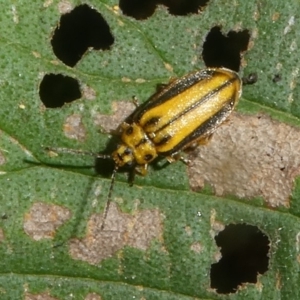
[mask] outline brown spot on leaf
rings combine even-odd
[[[12,14],[14,23],[18,24],[19,22],[19,15],[17,9],[15,5],[11,5]]]
[[[115,203],[111,203],[104,225],[104,229],[102,231],[101,229],[103,214],[93,214],[90,219],[87,226],[87,233],[85,238],[81,239],[73,239],[70,243],[70,254],[74,259],[86,261],[91,264],[97,264],[104,259],[110,257],[125,246],[127,245],[141,250],[145,250],[149,247],[152,240],[161,238],[162,234],[162,224],[160,214],[158,210],[144,210],[133,215],[120,212]]]
[[[29,212],[25,214],[24,219],[24,232],[31,237],[36,241],[47,238],[53,238],[58,227],[65,223],[71,216],[71,212],[67,209],[63,207],[55,205],[39,202],[33,204]]]
[[[201,189],[206,182],[213,187],[217,195],[235,195],[241,198],[246,198],[261,197],[272,207],[282,206],[289,207],[289,199],[295,178],[300,172],[300,158],[299,153],[300,143],[299,136],[300,132],[297,128],[275,121],[268,117],[263,115],[250,116],[233,114],[232,119],[219,128],[208,145],[197,148],[189,157],[192,163],[189,169],[190,183],[191,187],[195,190]]]
[[[146,80],[142,78],[138,78],[134,81],[137,83],[145,83],[146,81]]]
[[[185,229],[185,231],[189,237],[190,236],[192,235],[192,230],[190,226],[186,226]]]
[[[40,53],[36,51],[32,51],[33,56],[36,58],[41,58],[41,54]]]
[[[278,21],[280,17],[280,12],[274,12],[271,16],[271,20],[274,22]]]
[[[281,274],[278,270],[276,273],[276,289],[279,291],[281,291],[282,287],[282,283]]]
[[[82,98],[84,98],[88,100],[94,100],[96,97],[96,93],[94,89],[86,85],[82,85],[81,90],[82,94]]]
[[[35,294],[27,293],[25,295],[25,300],[57,300],[59,299],[51,296],[50,296],[48,292],[44,292],[46,293]]]
[[[167,63],[164,64],[164,65],[167,71],[168,70],[171,74],[174,70],[173,69],[173,66],[171,64]]]
[[[126,77],[123,77],[121,78],[122,82],[127,82],[125,83],[131,82],[131,79]]]
[[[73,4],[69,1],[63,0],[58,3],[58,9],[61,14],[65,14],[71,12],[73,8]]]
[[[220,251],[218,250],[214,255],[214,259],[217,263],[218,262],[222,259],[222,255]]]
[[[198,242],[194,242],[196,243],[193,243],[190,247],[191,250],[199,254],[199,252],[200,254],[203,248],[202,245]]]
[[[296,235],[296,251],[299,252],[300,250],[300,233],[299,231]]]
[[[0,228],[0,244],[3,240],[4,242],[5,237],[4,232],[2,228]]]
[[[261,293],[263,290],[263,286],[265,286],[261,283],[260,279],[261,277],[258,273],[257,280],[257,281],[255,285],[256,289]],[[243,285],[241,286],[242,288],[245,287],[244,289],[247,288],[246,285],[244,287]],[[240,288],[239,289],[240,291]]]
[[[112,106],[113,114],[114,115],[107,116],[109,115],[97,114],[94,117],[94,122],[96,126],[99,126],[104,129],[105,132],[112,132],[116,131],[118,127],[122,122],[125,118],[126,118],[133,112],[136,107],[132,102],[113,102]]]
[[[82,122],[81,116],[77,114],[73,114],[67,118],[64,124],[63,129],[65,136],[71,139],[75,139],[80,141],[84,141],[86,136],[86,131]]]
[[[151,241],[156,238],[159,238],[162,230],[159,212],[158,210],[144,210],[134,215],[131,221],[132,222],[132,226],[128,232],[127,241],[126,239],[126,244],[132,247],[142,250],[147,250],[150,246]]]
[[[211,231],[210,233],[213,238],[217,235],[222,231],[225,229],[225,225],[221,222],[216,220],[216,210],[214,209],[212,209],[210,217],[210,221]]]
[[[2,151],[0,149],[0,165],[4,165],[6,161],[5,157]]]
[[[83,299],[86,300],[102,300],[101,296],[97,295],[99,294],[94,293],[90,293]]]

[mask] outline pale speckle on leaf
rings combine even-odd
[[[61,14],[65,14],[71,12],[73,8],[73,4],[69,1],[65,0],[63,0],[58,3],[58,9]]]
[[[12,5],[12,8],[11,6],[13,18],[14,23],[18,24],[19,22],[19,18],[17,10],[15,5]]]
[[[50,296],[51,295],[47,292],[43,292],[45,293],[34,294],[28,293],[25,294],[25,298],[23,299],[28,300],[58,300],[60,299]]]
[[[0,244],[5,238],[4,232],[2,228],[0,228]]]
[[[53,1],[54,0],[46,0],[43,5],[43,7],[47,8],[48,7],[51,5],[52,5]]]
[[[145,83],[146,81],[146,80],[142,78],[139,78],[134,81],[137,83]]]
[[[197,254],[201,253],[202,249],[202,245],[198,242],[193,243],[190,247],[190,249],[196,253],[199,253]]]
[[[88,100],[94,100],[96,97],[96,93],[94,89],[84,84],[83,84],[81,88],[82,92],[82,98],[84,98]]]
[[[292,15],[288,21],[288,25],[284,28],[284,35],[285,35],[290,32],[295,23],[295,17],[293,16]]]
[[[102,297],[99,295],[95,293],[90,293],[83,299],[86,300],[102,300]]]
[[[6,162],[5,156],[4,155],[2,151],[0,149],[0,165],[4,165]]]

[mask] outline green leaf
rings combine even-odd
[[[36,295],[51,299],[132,299],[276,299],[299,299],[299,244],[300,216],[299,147],[299,42],[298,1],[210,1],[199,13],[186,16],[172,16],[165,6],[158,6],[153,14],[145,20],[136,20],[116,9],[114,1],[89,1],[88,5],[100,13],[109,26],[115,41],[109,50],[89,50],[74,67],[68,67],[56,57],[52,50],[51,41],[55,29],[59,24],[62,10],[70,5],[73,9],[79,2],[38,1],[24,2],[3,0],[0,21],[0,222],[0,299],[32,299]],[[98,175],[94,169],[95,159],[87,156],[45,151],[45,147],[62,147],[94,152],[103,150],[112,139],[106,130],[116,126],[130,113],[132,95],[143,102],[155,92],[157,83],[166,83],[173,77],[181,76],[205,65],[201,58],[202,47],[209,30],[218,25],[225,36],[230,31],[249,30],[252,38],[241,62],[244,76],[256,71],[258,78],[257,84],[243,87],[243,95],[237,110],[230,121],[219,129],[210,143],[189,154],[193,167],[188,167],[178,162],[164,168],[161,164],[151,166],[147,177],[137,177],[133,187],[128,186],[124,172],[117,174],[112,196],[113,201],[104,224],[110,230],[101,230],[102,215],[110,185],[110,175]],[[214,237],[229,224],[247,224],[257,227],[270,241],[268,270],[259,276],[256,284],[246,283],[228,296],[211,289],[210,270],[221,254]],[[39,87],[44,75],[51,73],[72,77],[79,81],[83,97],[59,108],[46,108],[40,98]],[[80,128],[80,136],[73,131]]]

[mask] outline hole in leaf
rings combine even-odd
[[[175,15],[180,15],[182,16],[190,14],[196,14],[200,12],[206,6],[209,1],[210,0],[189,0],[191,1],[183,0],[166,0],[162,3],[168,7],[170,14]]]
[[[59,24],[55,30],[51,42],[54,54],[65,64],[71,67],[75,66],[85,52],[91,47],[97,50],[108,50],[113,43],[114,39],[110,31],[110,29],[107,23],[100,13],[85,4],[76,7],[71,12],[61,16]]]
[[[40,84],[39,91],[40,98],[44,105],[48,108],[53,108],[62,107],[66,103],[68,103],[80,98],[81,98],[81,94],[79,85],[78,81],[73,78],[61,75],[61,74],[55,75],[57,74],[46,74]]]
[[[238,286],[244,283],[257,283],[257,274],[262,274],[266,272],[268,268],[269,259],[268,255],[270,242],[267,236],[260,231],[257,227],[245,224],[230,224],[221,232],[215,238],[217,244],[221,249],[222,257],[218,263],[212,264],[210,273],[211,279],[211,288],[215,288],[218,293],[224,294],[236,292]]]
[[[158,5],[165,5],[168,9],[170,14],[184,16],[190,14],[196,14],[200,12],[203,8],[210,0],[188,0],[190,1],[184,0],[150,0],[146,1],[134,0],[120,0],[119,6],[124,14],[132,17],[136,19],[141,20],[146,19],[152,15]]]
[[[228,68],[232,70],[238,71],[241,63],[241,52],[246,51],[247,49],[250,38],[250,34],[248,30],[244,30],[239,32],[231,31],[226,36],[222,34],[220,27],[216,26],[211,29],[207,36],[203,46],[202,56],[206,66],[211,67],[224,67]]]
[[[272,80],[274,82],[272,83],[276,83],[282,80],[281,74],[275,74]]]
[[[157,0],[139,1],[141,0],[120,0],[119,5],[120,9],[122,10],[123,14],[134,18],[138,20],[141,20],[146,19],[151,16],[154,12],[156,8],[157,2]]]

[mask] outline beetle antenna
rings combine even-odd
[[[85,156],[91,156],[96,158],[107,159],[111,158],[111,155],[95,153],[96,152],[87,151],[76,149],[63,148],[59,147],[58,148],[52,147],[44,147],[45,150],[48,151],[63,153],[73,154],[77,154]]]
[[[100,227],[101,232],[104,229],[105,223],[110,206],[111,202],[111,198],[114,184],[115,179],[118,168],[118,167],[116,164],[115,166],[111,176],[111,181],[106,204],[103,215],[102,223]]]

